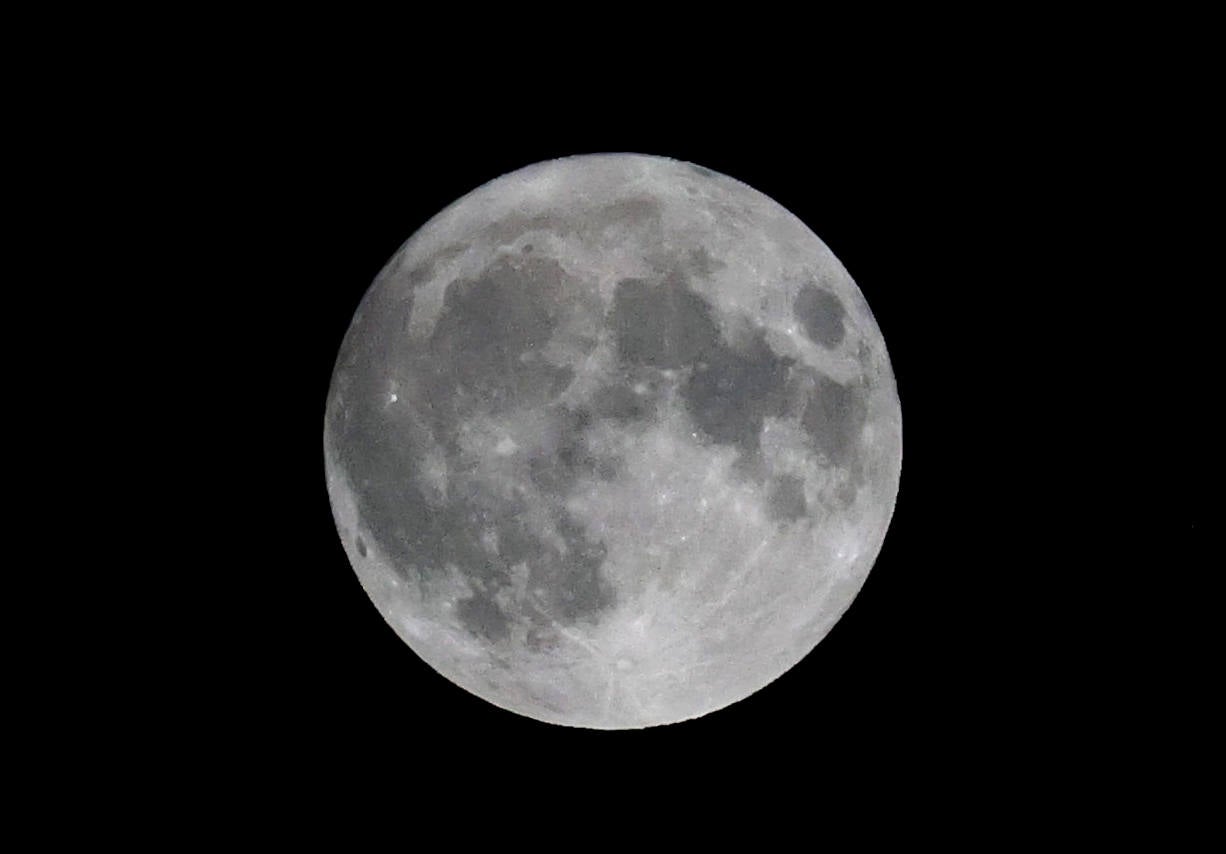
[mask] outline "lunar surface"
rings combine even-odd
[[[411,649],[448,680],[498,706],[545,722],[601,729],[635,728],[677,722],[718,710],[768,685],[809,653],[850,605],[873,565],[893,513],[901,467],[901,412],[884,339],[858,287],[830,250],[801,221],[765,195],[731,178],[691,164],[658,157],[621,154],[572,157],[533,165],[483,185],[436,216],[402,245],[365,294],[340,349],[326,405],[324,442],[327,485],[339,533],[360,582],[386,620]]]

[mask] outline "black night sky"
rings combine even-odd
[[[245,215],[253,224],[244,234],[264,263],[253,283],[230,292],[261,373],[251,384],[262,417],[245,423],[247,447],[262,468],[256,529],[243,532],[242,568],[231,575],[242,613],[234,631],[223,718],[241,739],[288,762],[414,764],[414,752],[495,751],[501,764],[586,751],[613,761],[662,755],[689,762],[731,751],[742,765],[782,754],[816,765],[976,756],[982,743],[1013,750],[1019,715],[1036,701],[1015,687],[1033,677],[1001,615],[1015,612],[1025,576],[1016,565],[1012,489],[1037,475],[1018,452],[1021,424],[1001,384],[1014,375],[1019,355],[1003,344],[1017,329],[1016,258],[1027,249],[1003,220],[1002,200],[1025,193],[1026,170],[994,143],[1006,130],[904,100],[887,111],[855,109],[801,131],[770,121],[764,131],[729,130],[671,115],[589,110],[582,121],[543,124],[465,120],[458,113],[437,124],[334,98],[323,107],[281,104],[259,119],[260,132],[234,150],[258,191]],[[851,608],[808,658],[765,689],[717,713],[680,725],[639,731],[601,732],[560,728],[502,711],[454,686],[423,663],[385,624],[357,582],[334,528],[323,478],[322,419],[333,361],[355,307],[374,276],[405,239],[442,208],[482,183],[531,163],[570,154],[619,151],[659,154],[696,163],[746,182],[796,214],[834,251],[863,291],[887,342],[903,410],[903,475],[894,518],[876,565]]]

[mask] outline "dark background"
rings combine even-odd
[[[176,839],[212,827],[234,842],[236,800],[275,832],[313,830],[340,794],[351,793],[370,825],[388,825],[409,845],[437,831],[459,848],[497,806],[515,806],[521,820],[494,826],[509,844],[589,844],[612,825],[767,826],[798,817],[812,835],[850,821],[815,790],[837,789],[878,812],[854,830],[916,830],[875,798],[892,787],[944,830],[972,823],[985,803],[1009,806],[992,839],[1069,815],[1130,834],[1159,791],[1202,773],[1141,771],[1138,755],[1211,762],[1213,741],[1190,725],[1214,674],[1215,598],[1198,593],[1217,565],[1196,554],[1212,473],[1214,383],[1200,380],[1215,314],[1199,307],[1220,281],[1215,71],[1208,27],[1193,16],[1053,15],[879,17],[860,39],[823,13],[814,21],[773,9],[688,14],[678,29],[629,10],[556,13],[513,7],[507,17],[465,7],[459,24],[371,20],[375,34],[348,32],[336,15],[195,15],[189,23],[116,21],[131,45],[87,21],[78,52],[63,21],[14,69],[15,101],[37,103],[36,117],[14,116],[11,179],[33,183],[39,204],[14,209],[56,244],[35,248],[42,270],[12,276],[11,289],[49,296],[54,311],[10,310],[10,326],[36,340],[13,358],[12,413],[39,433],[68,428],[49,455],[22,441],[16,461],[37,461],[48,496],[20,500],[11,538],[27,543],[26,516],[54,520],[37,563],[10,562],[56,594],[9,597],[74,649],[48,665],[25,631],[12,646],[18,665],[33,663],[56,691],[14,689],[11,704],[54,726],[15,728],[17,749],[31,747],[47,785],[20,771],[24,792],[58,804],[53,827],[100,827],[75,811],[83,800],[105,805],[106,821],[149,832],[171,804],[193,814],[172,824]],[[551,157],[609,150],[668,155],[726,173],[769,195],[807,222],[851,271],[883,330],[902,398],[904,459],[897,508],[880,558],[850,610],[806,660],[756,695],[696,721],[642,731],[600,732],[552,727],[492,707],[431,672],[385,625],[358,585],[334,530],[323,480],[322,422],[331,364],[360,295],[396,248],[442,207],[496,176]],[[46,382],[56,405],[27,396],[20,380],[65,350],[68,363]],[[84,347],[60,330],[65,318],[89,328]],[[1095,814],[1089,802],[1114,787],[1123,796]],[[712,790],[733,803],[726,812],[692,796]],[[450,802],[461,822],[436,821],[435,802]],[[95,617],[97,629],[60,610],[66,601]],[[81,526],[111,510],[104,537]],[[94,402],[79,396],[83,379],[102,386]],[[85,560],[62,557],[61,545],[84,546]],[[87,680],[65,668],[84,659]],[[742,809],[759,792],[766,810]]]
[[[27,281],[104,338],[52,382],[58,410],[10,396],[19,419],[71,427],[39,516],[118,510],[114,547],[62,524],[43,543],[52,584],[105,623],[91,634],[57,613],[45,621],[98,661],[88,690],[54,665],[46,673],[70,687],[43,748],[79,733],[113,750],[87,795],[120,793],[124,818],[156,811],[113,782],[146,750],[162,761],[142,782],[202,812],[174,833],[229,824],[236,791],[257,817],[311,832],[341,791],[410,844],[436,829],[459,848],[494,806],[515,805],[523,821],[495,829],[532,845],[599,840],[606,826],[665,818],[720,830],[748,818],[757,830],[791,813],[815,832],[847,821],[812,790],[833,787],[873,807],[889,787],[949,826],[992,800],[1016,811],[992,838],[1050,817],[1053,788],[1077,816],[1109,776],[1147,807],[1151,790],[1198,776],[1171,772],[1134,783],[1138,750],[1168,755],[1187,722],[1180,686],[1213,684],[1208,664],[1187,681],[1176,665],[1213,645],[1153,625],[1164,616],[1211,636],[1218,622],[1188,608],[1214,564],[1182,557],[1204,511],[1190,489],[1145,484],[1150,472],[1185,474],[1210,491],[1211,382],[1178,388],[1203,365],[1200,302],[1221,276],[1193,256],[1216,248],[1213,149],[1210,59],[1193,18],[1165,30],[1147,13],[1130,33],[1113,15],[1072,27],[1065,15],[909,20],[875,21],[870,46],[850,45],[835,22],[732,10],[728,34],[706,33],[694,15],[676,32],[629,11],[598,23],[512,8],[522,31],[495,25],[490,52],[470,32],[489,15],[465,8],[460,26],[377,24],[385,41],[344,32],[329,12],[322,33],[301,32],[299,16],[278,16],[266,30],[246,18],[131,31],[153,56],[86,31],[98,55],[48,98],[34,86],[58,61],[54,51],[21,69],[16,86],[64,127],[17,121],[12,136],[35,140],[52,165],[14,158],[11,171],[36,183],[56,235],[40,275]],[[333,527],[323,476],[322,421],[331,365],[360,295],[399,245],[441,208],[496,176],[554,156],[621,150],[689,160],[746,182],[793,211],[825,241],[856,279],[885,335],[902,402],[904,454],[900,494],[884,548],[853,606],[805,660],[756,695],[692,722],[640,731],[600,732],[552,727],[495,708],[435,675],[386,626],[358,585]],[[58,314],[11,311],[11,324],[39,339],[13,363],[18,376],[64,345]],[[88,456],[116,466],[83,501],[77,462]],[[107,254],[73,260],[68,245],[108,225]],[[99,606],[119,576],[131,581],[130,615]],[[130,333],[76,300],[88,293],[133,321]],[[57,797],[89,760],[50,763]],[[724,791],[733,809],[682,809],[701,791]],[[99,377],[105,392],[91,409],[75,395],[80,376]],[[57,557],[58,539],[80,541],[92,554],[79,565]],[[110,448],[84,423],[114,425],[133,447]],[[855,830],[915,829],[884,810]],[[1133,813],[1115,803],[1102,824],[1130,832]],[[100,643],[118,628],[133,644],[117,655]],[[452,803],[462,822],[434,822],[435,801]],[[135,480],[136,496],[112,499],[112,483]],[[151,461],[156,478],[130,475],[130,460]],[[566,834],[557,802],[587,829]],[[740,804],[758,792],[768,809],[749,814]],[[1168,706],[1180,719],[1160,723],[1148,706]],[[47,178],[83,175],[60,193]]]
[[[741,122],[713,123],[684,110],[636,111],[629,102],[586,113],[587,121],[528,122],[521,116],[398,116],[335,99],[270,104],[247,137],[230,141],[248,187],[233,234],[259,262],[254,275],[228,290],[241,340],[231,370],[244,379],[233,403],[246,414],[234,438],[259,475],[244,494],[250,513],[236,537],[240,552],[227,595],[234,618],[215,664],[221,693],[210,700],[229,734],[292,777],[293,769],[355,765],[393,775],[422,765],[473,782],[522,768],[529,777],[578,762],[704,768],[723,776],[785,761],[811,770],[951,764],[972,768],[1018,754],[1053,705],[1052,691],[1034,691],[1034,655],[1021,656],[1015,618],[1023,606],[1035,626],[1045,620],[1045,603],[1019,594],[1034,571],[1022,565],[1016,527],[1021,486],[1036,476],[1020,437],[1032,433],[1033,419],[1014,405],[1019,351],[1011,344],[1030,322],[1019,309],[1015,261],[1037,237],[1012,228],[1031,190],[1032,168],[1018,154],[1016,130],[961,103],[939,110],[919,99],[862,108],[802,126],[764,119],[770,108],[744,101]],[[850,609],[810,655],[774,683],[743,701],[694,721],[640,731],[600,732],[551,726],[494,707],[432,672],[386,625],[359,585],[336,534],[323,478],[322,422],[332,364],[355,307],[376,273],[406,239],[440,209],[485,182],[533,162],[571,154],[621,150],[685,159],[741,180],[789,208],[828,244],[857,281],[882,329],[896,375],[903,416],[903,475],[894,518],[877,563]]]

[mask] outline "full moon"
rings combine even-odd
[[[418,656],[453,683],[503,709],[555,724],[602,729],[642,728],[696,718],[743,699],[783,675],[814,648],[851,604],[875,561],[894,511],[901,468],[901,410],[885,343],[860,289],[829,248],[792,213],[744,183],[692,164],[655,156],[612,154],[570,157],[533,165],[484,184],[436,215],[398,250],[368,289],[341,344],[326,403],[323,445],[327,486],[341,541],[363,587],[390,626]]]

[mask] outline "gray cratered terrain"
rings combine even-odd
[[[546,722],[604,729],[646,727],[700,716],[746,697],[780,676],[815,647],[853,600],[876,559],[893,511],[901,467],[901,412],[883,338],[857,286],[833,254],[802,222],[769,198],[731,178],[671,159],[617,153],[539,163],[483,185],[433,218],[398,251],[365,294],[340,349],[327,402],[324,437],[327,484],[341,539],[363,586],[390,625],[418,655],[451,681],[496,705]]]

